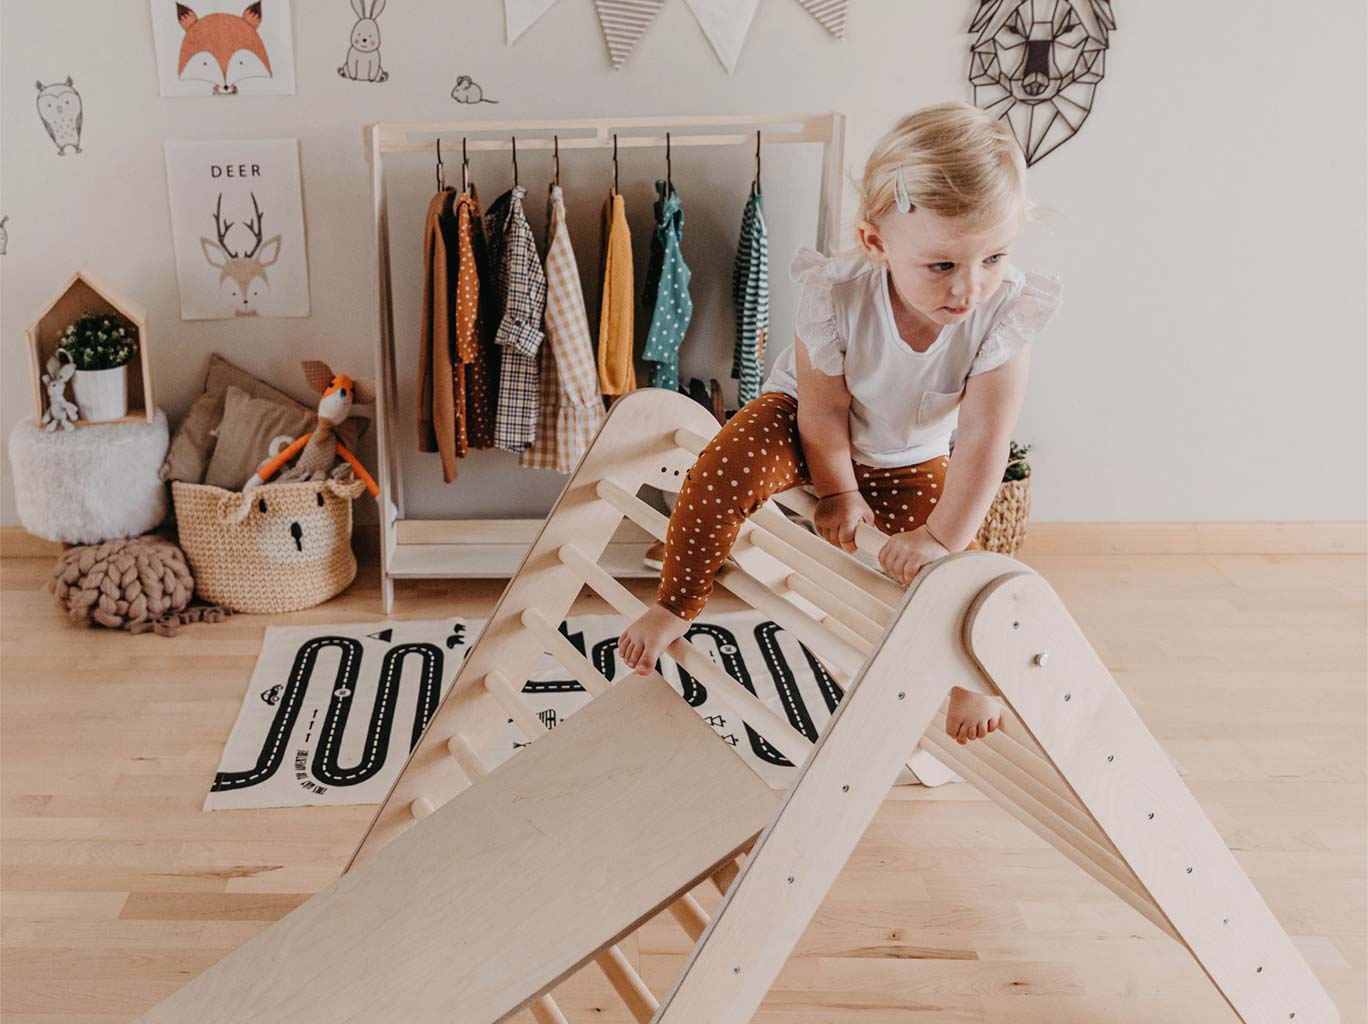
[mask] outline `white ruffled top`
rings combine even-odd
[[[961,322],[946,325],[925,352],[914,351],[898,334],[889,296],[889,282],[885,268],[869,263],[858,253],[827,257],[810,248],[801,248],[790,265],[790,278],[801,284],[794,332],[802,339],[813,367],[829,375],[843,375],[852,397],[850,418],[852,458],[863,465],[882,467],[911,465],[947,455],[967,377],[999,367],[1038,336],[1060,301],[1058,279],[1008,266],[1000,287]],[[791,345],[776,360],[762,390],[797,396],[796,357]]]

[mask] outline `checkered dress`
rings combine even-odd
[[[542,347],[540,418],[534,443],[519,456],[520,465],[531,468],[546,468],[569,474],[592,441],[606,415],[598,387],[596,361],[577,264],[568,233],[562,189],[553,183],[548,196],[547,233],[545,270],[547,283],[545,324],[547,341]]]
[[[738,380],[738,405],[743,406],[760,395],[763,379],[763,348],[769,325],[768,242],[762,195],[753,190],[744,210],[733,271],[732,288],[736,327],[736,339],[731,377]]]
[[[502,313],[495,339],[502,351],[494,446],[519,453],[531,445],[535,438],[541,396],[539,358],[544,335],[542,328],[548,284],[523,207],[524,187],[515,186],[494,202],[485,215],[491,266],[497,270],[497,290],[501,299]]]

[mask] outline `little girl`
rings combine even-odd
[[[878,556],[884,573],[906,587],[926,563],[970,547],[999,487],[1027,383],[1029,346],[1058,304],[1056,280],[1012,267],[1008,254],[1029,209],[1025,159],[1007,124],[971,105],[955,102],[926,107],[903,118],[877,142],[864,170],[857,230],[859,250],[831,258],[803,248],[791,263],[790,276],[801,284],[794,345],[780,355],[759,397],[748,403],[713,437],[684,479],[669,525],[657,603],[621,633],[618,648],[625,664],[646,675],[669,644],[684,634],[703,607],[744,520],[778,492],[811,482],[819,498],[813,526],[829,543],[853,552],[856,525],[869,522],[891,537]],[[992,698],[953,686],[947,716],[947,732],[963,745],[998,728],[1003,705]],[[949,439],[958,424],[954,456],[949,458]]]

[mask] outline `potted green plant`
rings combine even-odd
[[[138,339],[136,327],[116,314],[94,314],[87,312],[66,328],[59,342],[59,356],[73,363],[76,368],[73,381],[73,388],[82,419],[95,422],[119,419],[127,414],[127,366],[137,350]]]

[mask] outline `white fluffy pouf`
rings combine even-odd
[[[18,516],[28,532],[47,539],[75,544],[89,544],[143,534],[156,527],[167,513],[167,488],[157,475],[167,450],[169,437],[167,419],[159,408],[154,422],[120,422],[88,425],[69,431],[46,431],[29,416],[18,423],[9,437],[9,453]]]

